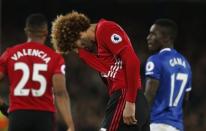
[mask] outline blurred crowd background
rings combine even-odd
[[[55,19],[57,15],[65,14],[74,10],[87,14],[91,19],[92,22],[98,22],[99,19],[103,18],[115,21],[121,25],[128,34],[137,53],[141,60],[141,70],[143,87],[144,89],[144,68],[146,60],[150,54],[147,49],[146,38],[151,24],[158,18],[169,18],[174,20],[178,24],[179,34],[174,47],[187,58],[191,64],[193,73],[193,87],[191,95],[189,108],[185,114],[185,131],[206,131],[206,102],[205,98],[206,86],[206,19],[206,2],[203,0],[106,0],[102,1],[92,0],[19,0],[1,0],[0,29],[0,55],[8,47],[25,41],[26,37],[24,34],[24,26],[26,17],[32,13],[42,13],[47,17],[51,28],[51,22]],[[90,68],[85,64],[74,54],[64,56],[67,66],[66,70],[68,90],[71,98],[72,110],[77,131],[97,131],[104,113],[105,106],[108,98],[107,93],[107,89],[99,77],[99,74]],[[5,80],[0,86],[0,96],[3,97],[8,103],[8,80]],[[61,122],[61,118],[57,115],[58,121],[58,131],[65,131],[65,125]],[[6,124],[5,119],[0,116],[0,131],[2,130]],[[50,37],[49,36],[46,45],[51,46]]]

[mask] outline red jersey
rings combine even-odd
[[[63,57],[61,55],[56,53],[51,49],[40,43],[28,42],[29,43],[24,43],[7,49],[0,58],[0,72],[7,74],[10,82],[10,95],[9,93],[10,103],[9,112],[17,110],[39,110],[46,111],[55,112],[54,99],[52,88],[52,77],[55,73],[59,73],[64,74],[64,70],[65,66]]]
[[[102,77],[106,78],[107,83],[109,90],[109,94],[110,94],[115,91],[124,88],[128,89],[127,90],[126,99],[129,101],[134,102],[136,97],[137,89],[141,87],[140,72],[140,63],[138,58],[136,55],[129,38],[123,29],[117,24],[111,21],[107,21],[102,19],[98,23],[96,27],[96,38],[98,53],[98,61],[102,63],[102,66],[98,63],[98,68],[97,70],[101,72]],[[82,57],[86,62],[87,63],[91,65],[91,63],[95,61],[91,57],[88,59],[88,53],[83,50],[80,50],[80,57]],[[87,56],[87,58],[83,56],[83,55]],[[131,66],[135,66],[134,68]],[[103,65],[105,68],[102,67]]]

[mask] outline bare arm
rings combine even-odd
[[[146,81],[145,94],[147,100],[150,106],[151,106],[154,100],[157,90],[159,86],[159,81],[155,79],[151,78],[148,77]]]
[[[4,75],[1,71],[0,74],[0,82],[4,77]]]
[[[7,112],[9,107],[4,101],[1,97],[0,100],[0,111],[6,116],[8,116],[8,112]],[[0,82],[4,77],[4,75],[1,71],[0,74]]]
[[[186,92],[185,97],[184,95],[183,107],[184,113],[187,113],[189,108],[189,100],[190,92]]]
[[[74,131],[75,129],[74,130],[74,125],[71,112],[70,99],[68,94],[66,88],[65,76],[61,74],[55,74],[52,79],[53,83],[54,92],[56,100],[57,108],[59,109],[60,113],[68,127],[68,131]]]
[[[9,113],[8,115],[8,109],[10,107],[6,104],[2,98],[0,98],[0,110],[2,113],[3,114],[8,117]]]

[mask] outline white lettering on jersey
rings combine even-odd
[[[22,57],[25,56],[33,56],[41,58],[45,63],[47,63],[52,59],[47,55],[48,54],[43,51],[36,49],[22,49],[22,51],[18,51],[11,56],[11,59],[16,61]]]
[[[186,62],[180,58],[172,58],[172,60],[171,58],[169,62],[172,67],[177,66],[175,65],[180,65],[184,67],[185,69],[186,67]]]
[[[121,42],[122,41],[122,37],[120,35],[116,34],[112,34],[111,39],[111,41],[115,44],[117,44]]]
[[[119,59],[118,58],[114,65],[112,65],[111,64],[110,69],[107,74],[102,74],[101,73],[102,77],[106,77],[107,78],[108,77],[115,78],[116,75],[119,69],[122,69],[122,61]]]

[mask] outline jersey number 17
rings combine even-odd
[[[184,91],[188,78],[188,74],[182,73],[176,73],[178,74],[173,73],[171,76],[171,84],[170,97],[169,106],[171,107],[175,107],[177,106],[182,95]],[[176,87],[175,89],[176,83],[177,81],[181,81],[180,87]],[[177,96],[174,98],[173,99],[174,94],[174,90],[177,89],[178,91]]]

